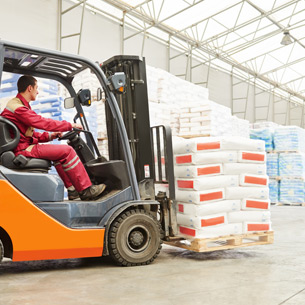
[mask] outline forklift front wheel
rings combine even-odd
[[[4,249],[1,239],[0,242],[0,264],[3,259],[4,255]]]
[[[109,233],[109,251],[112,258],[118,265],[125,266],[147,265],[151,263],[157,256],[160,252],[161,248],[161,239],[160,237],[161,227],[158,221],[149,213],[141,209],[132,209],[124,212],[117,217],[112,224]]]

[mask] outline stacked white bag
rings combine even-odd
[[[240,137],[207,137],[203,138],[184,139],[179,138],[174,141],[176,192],[176,198],[178,206],[177,222],[179,234],[195,238],[206,238],[236,234],[243,234],[271,230],[268,178],[266,174],[266,157],[264,141],[247,139]]]

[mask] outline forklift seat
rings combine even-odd
[[[7,168],[27,171],[31,171],[48,172],[51,166],[51,162],[48,160],[33,158],[28,158],[22,155],[15,156],[13,151],[17,146],[19,142],[20,138],[20,132],[16,125],[4,117],[0,116],[0,164]],[[15,136],[12,138],[12,134]]]

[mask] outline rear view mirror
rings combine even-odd
[[[75,102],[73,97],[68,97],[70,98],[66,98],[64,101],[64,108],[66,109],[70,109],[75,107]]]

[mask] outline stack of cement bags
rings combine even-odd
[[[179,234],[190,237],[205,238],[238,234],[243,234],[271,230],[269,193],[268,186],[268,177],[266,173],[266,162],[265,145],[264,141],[246,139],[241,137],[205,137],[207,138],[181,139],[174,141],[176,189],[176,197],[178,204],[178,212],[177,217]]]

